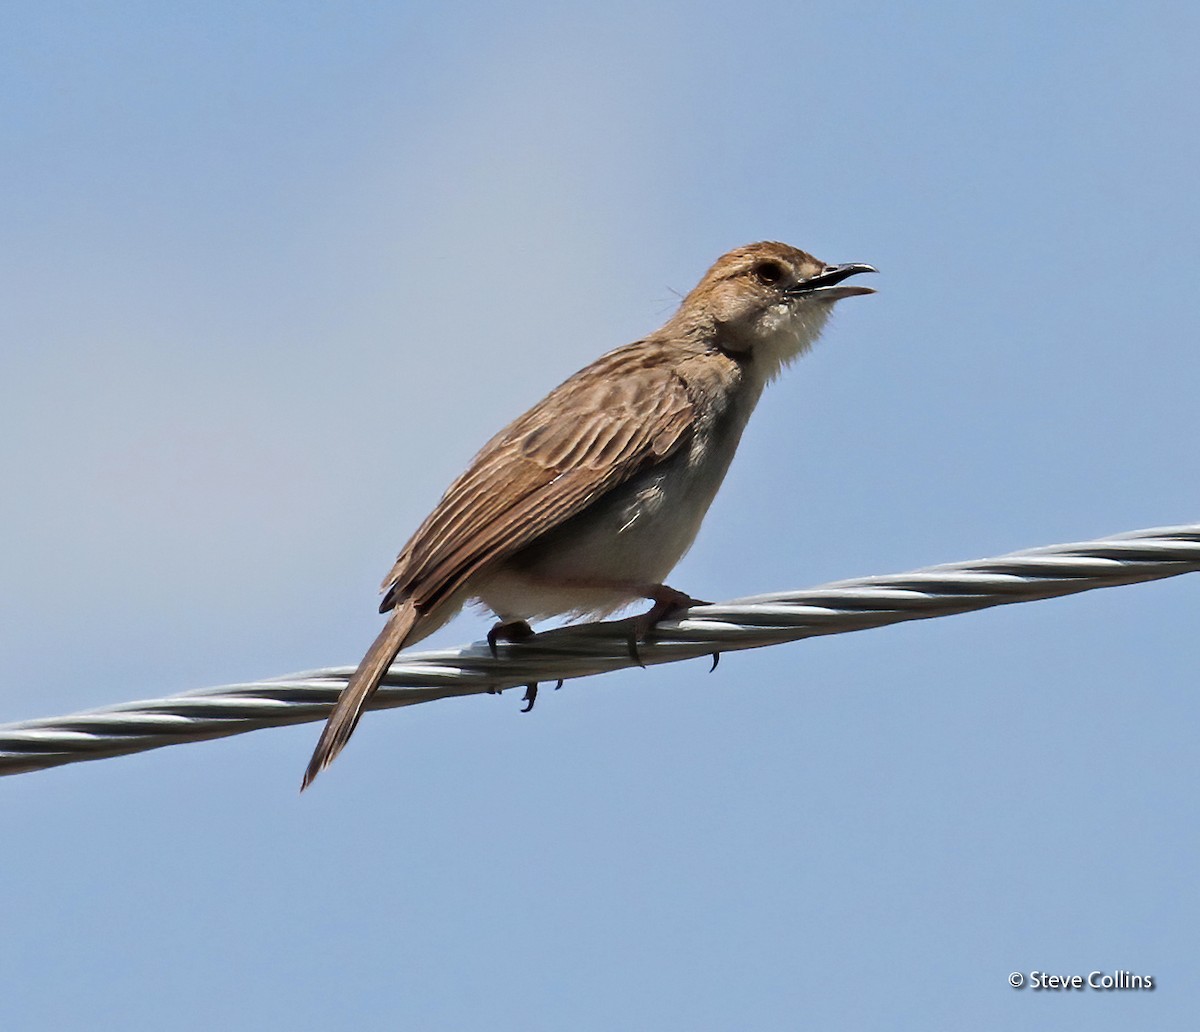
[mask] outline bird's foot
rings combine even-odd
[[[692,607],[711,604],[664,585],[657,585],[645,596],[653,600],[654,604],[650,610],[632,621],[628,643],[629,657],[640,666],[644,667],[639,650],[639,642],[652,642],[656,626],[664,620]]]
[[[498,640],[519,641],[533,636],[534,632],[526,620],[518,620],[509,622],[498,622],[488,631],[486,638],[492,657],[496,658],[498,653],[497,644]]]

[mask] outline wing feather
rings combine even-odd
[[[663,344],[645,340],[609,353],[555,389],[548,397],[489,441],[402,550],[384,583],[383,612],[410,598],[423,610],[457,590],[476,572],[511,555],[635,474],[669,457],[691,433],[695,412],[684,382],[675,374]]]

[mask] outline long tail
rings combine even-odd
[[[392,661],[411,635],[419,615],[414,603],[410,599],[393,611],[389,620],[362,660],[339,697],[322,732],[304,776],[301,791],[307,788],[321,771],[328,767],[347,743],[357,724],[366,703],[377,688]]]

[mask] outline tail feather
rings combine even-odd
[[[394,610],[385,626],[362,660],[339,697],[326,723],[305,773],[300,791],[306,789],[320,772],[329,766],[349,740],[368,700],[378,687],[392,661],[411,635],[417,622],[418,613],[415,605],[410,599]]]

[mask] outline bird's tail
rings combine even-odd
[[[393,611],[387,623],[362,660],[339,697],[325,725],[304,776],[301,791],[308,787],[319,773],[333,761],[352,735],[367,701],[375,691],[392,661],[411,636],[420,615],[411,598]]]

